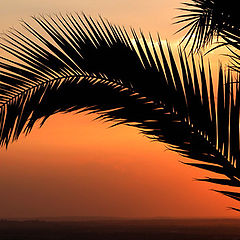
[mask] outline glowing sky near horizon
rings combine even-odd
[[[178,162],[186,160],[173,152],[167,151],[165,145],[157,142],[151,142],[145,137],[139,134],[137,130],[124,126],[108,128],[109,124],[104,124],[94,121],[94,116],[74,115],[58,115],[50,118],[41,129],[35,127],[32,133],[26,137],[22,136],[19,141],[10,145],[8,150],[0,149],[0,218],[9,217],[66,216],[109,216],[132,217],[153,217],[157,216],[170,217],[238,217],[237,213],[225,209],[229,206],[237,206],[235,202],[208,189],[218,189],[217,186],[193,181],[193,178],[210,177],[210,173],[182,165]],[[0,31],[4,31],[13,26],[20,29],[18,20],[22,18],[28,21],[31,15],[64,12],[83,11],[94,16],[100,14],[116,24],[141,28],[145,32],[159,32],[163,39],[167,39],[175,43],[181,38],[181,34],[173,35],[178,27],[172,24],[173,18],[178,13],[175,8],[180,6],[180,0],[167,1],[163,0],[134,1],[122,0],[70,0],[66,1],[28,0],[16,0],[0,2]],[[216,56],[210,56],[215,59],[212,65],[216,67],[218,63]]]

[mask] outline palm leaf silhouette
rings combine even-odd
[[[193,42],[192,49],[199,49],[204,46],[212,42],[214,37],[221,37],[229,43],[236,43],[235,47],[239,48],[240,32],[240,28],[238,8],[236,8],[236,2],[233,0],[228,1],[220,0],[190,0],[192,1],[183,3],[184,7],[179,9],[187,13],[175,17],[179,19],[176,23],[186,23],[179,31],[186,29],[188,30],[183,40],[187,40],[186,45],[193,37]]]
[[[239,52],[240,48],[240,31],[239,12],[236,6],[236,1],[232,0],[228,1],[220,0],[191,0],[191,1],[183,3],[184,7],[179,9],[186,13],[180,15],[176,17],[177,19],[176,23],[184,23],[185,25],[177,31],[187,30],[185,36],[182,40],[182,42],[185,42],[185,47],[192,41],[191,52],[200,50],[201,48],[213,43],[214,38],[217,39],[218,45],[213,48],[210,51],[222,46],[227,46],[230,52],[229,56],[231,60],[231,68],[237,71],[240,71],[239,59],[240,61],[240,56]],[[220,43],[218,39],[222,39]]]
[[[132,28],[130,35],[125,29],[111,24],[102,18],[98,21],[84,15],[72,15],[49,17],[33,17],[45,32],[41,34],[26,22],[21,22],[30,37],[14,29],[5,34],[2,38],[1,48],[19,60],[10,60],[1,56],[0,69],[0,142],[2,146],[7,146],[10,141],[18,139],[21,132],[29,133],[37,120],[42,119],[41,125],[50,116],[58,112],[78,112],[87,111],[91,113],[97,113],[100,119],[107,121],[114,121],[113,125],[126,124],[136,127],[144,134],[150,138],[168,144],[170,149],[185,157],[195,160],[186,164],[210,171],[219,174],[222,178],[207,178],[198,180],[229,186],[240,186],[239,159],[239,128],[240,88],[239,83],[233,85],[233,80],[230,71],[225,72],[219,67],[217,97],[215,97],[210,65],[207,74],[202,59],[200,64],[196,64],[193,55],[190,63],[184,52],[179,48],[178,55],[180,66],[180,72],[169,43],[165,51],[159,37],[156,43],[150,35],[148,40],[141,31],[139,37]],[[239,201],[239,193],[222,191],[221,193]]]

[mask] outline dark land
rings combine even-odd
[[[0,239],[3,240],[83,240],[240,240],[240,219],[157,219],[126,219],[104,218],[64,218],[60,219],[54,218],[50,219],[39,219],[35,220],[29,219],[13,220],[0,220]]]

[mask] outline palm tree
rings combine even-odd
[[[184,51],[179,48],[178,53],[179,68],[169,44],[164,50],[160,36],[155,42],[150,34],[147,39],[141,31],[138,35],[132,28],[130,33],[123,28],[113,25],[104,19],[94,20],[90,17],[69,14],[65,16],[59,15],[52,17],[32,17],[44,32],[37,31],[34,27],[23,21],[22,25],[27,32],[26,34],[14,29],[2,36],[1,48],[17,60],[1,57],[0,72],[0,144],[7,147],[10,142],[17,139],[22,132],[29,133],[38,119],[42,119],[41,126],[49,116],[56,113],[81,112],[86,111],[97,114],[101,120],[113,121],[113,125],[124,124],[136,127],[144,134],[150,138],[168,144],[169,148],[183,156],[194,160],[186,164],[220,174],[221,178],[207,178],[198,180],[224,185],[239,187],[240,183],[239,117],[240,101],[240,83],[232,85],[233,79],[230,71],[224,72],[220,65],[218,79],[217,96],[215,96],[210,64],[206,67],[203,62],[203,58],[198,65],[195,58],[191,55],[191,65]],[[230,197],[240,201],[240,192],[218,191]]]
[[[174,23],[184,23],[184,26],[178,30],[178,32],[183,30],[188,29],[182,42],[185,42],[185,47],[192,41],[191,51],[197,51],[206,46],[213,43],[215,39],[215,43],[218,45],[211,50],[223,46],[227,46],[230,52],[231,63],[231,67],[235,70],[240,71],[240,63],[239,65],[240,56],[239,52],[240,48],[240,31],[239,10],[237,6],[237,2],[233,0],[191,0],[188,2],[183,3],[184,7],[179,9],[185,12],[175,18],[179,19]]]

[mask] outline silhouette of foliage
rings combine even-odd
[[[186,13],[180,15],[176,17],[177,19],[176,23],[184,23],[183,27],[178,30],[178,32],[187,29],[187,32],[181,42],[185,42],[185,48],[192,41],[191,51],[197,51],[209,44],[212,44],[215,38],[219,44],[210,50],[223,46],[227,46],[231,53],[229,54],[231,61],[231,67],[233,70],[240,71],[240,67],[239,63],[240,57],[239,53],[240,47],[240,31],[239,10],[236,1],[232,0],[227,1],[223,0],[191,0],[188,2],[183,3],[184,7],[179,9]],[[220,43],[219,38],[221,41]]]
[[[239,42],[235,45],[239,50],[240,31],[239,12],[236,6],[236,1],[232,0],[227,1],[221,0],[191,0],[182,4],[186,6],[179,9],[187,13],[175,17],[179,19],[176,23],[187,23],[178,31],[182,31],[184,29],[189,29],[185,36],[183,40],[186,40],[186,46],[193,37],[193,42],[192,49],[198,49],[212,42],[214,37],[221,37],[229,43],[233,41]]]
[[[116,26],[101,18],[98,21],[84,15],[69,15],[64,16],[60,15],[45,17],[32,17],[45,32],[42,34],[26,22],[22,22],[23,27],[27,30],[28,35],[13,29],[4,35],[0,47],[19,60],[16,61],[1,57],[0,68],[0,144],[7,147],[10,141],[17,140],[21,132],[29,133],[37,120],[42,119],[41,125],[49,117],[58,112],[80,112],[85,111],[98,114],[100,119],[107,121],[114,121],[113,125],[124,124],[136,127],[144,134],[150,138],[168,144],[170,149],[185,157],[195,160],[186,164],[210,171],[219,174],[222,178],[207,178],[199,180],[222,185],[235,186],[240,186],[239,129],[240,88],[239,83],[233,85],[233,79],[230,72],[223,72],[222,67],[219,68],[217,96],[215,96],[210,64],[207,75],[202,58],[200,64],[196,64],[193,55],[191,59],[191,64],[184,51],[178,48],[178,59],[180,64],[176,61],[169,44],[165,50],[159,37],[156,43],[150,34],[148,40],[141,31],[139,36],[132,28],[130,34],[123,28]],[[222,193],[231,197],[240,193]]]

